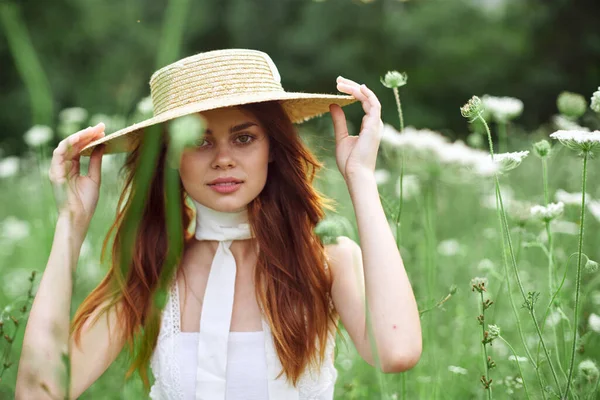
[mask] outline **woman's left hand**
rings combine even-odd
[[[330,111],[334,126],[336,145],[336,162],[341,173],[348,184],[356,176],[366,173],[373,174],[375,169],[377,154],[383,129],[383,123],[381,119],[381,105],[375,94],[365,86],[340,76],[337,80],[337,87],[340,92],[351,94],[360,101],[366,114],[363,118],[360,131],[358,136],[350,136],[348,133],[346,120],[344,112],[338,104],[330,104]]]

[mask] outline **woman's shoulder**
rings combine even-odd
[[[334,243],[324,245],[326,257],[327,265],[330,268],[335,280],[336,273],[350,265],[352,265],[356,257],[361,257],[361,250],[359,245],[351,238],[344,236],[338,236],[336,242]]]

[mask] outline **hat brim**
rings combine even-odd
[[[342,107],[358,101],[355,97],[346,95],[338,95],[288,92],[267,92],[263,93],[252,93],[245,95],[238,95],[216,99],[211,99],[190,104],[176,108],[117,131],[93,142],[84,147],[80,152],[80,156],[90,156],[94,148],[98,145],[105,143],[104,155],[114,153],[128,152],[133,150],[140,136],[141,129],[153,125],[158,124],[193,113],[225,107],[251,103],[279,100],[290,119],[294,123],[300,123],[329,112],[329,104],[336,104]]]

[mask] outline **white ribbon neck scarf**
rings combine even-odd
[[[199,240],[215,240],[220,242],[212,262],[203,301],[200,323],[196,378],[195,400],[225,400],[226,386],[227,352],[233,304],[236,273],[237,269],[235,259],[229,248],[234,240],[241,240],[253,238],[248,220],[247,209],[230,213],[213,210],[191,199],[196,208],[196,224],[195,237]],[[262,324],[265,340],[269,399],[282,399],[299,400],[299,390],[286,382],[285,373],[276,379],[282,367],[274,348],[270,328],[262,312]]]

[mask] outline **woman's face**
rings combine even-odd
[[[200,204],[215,210],[225,212],[234,212],[243,209],[260,193],[265,186],[270,159],[269,148],[269,139],[263,127],[253,115],[238,108],[231,107],[201,112],[207,123],[207,128],[204,138],[199,140],[196,147],[187,149],[183,152],[180,164],[180,173],[185,192]],[[233,186],[210,185],[216,178],[232,178],[242,182]]]

